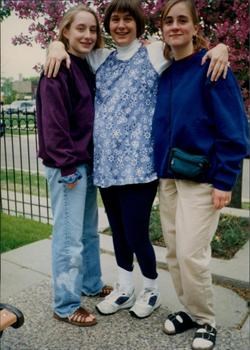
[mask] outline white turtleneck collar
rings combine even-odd
[[[135,39],[134,41],[127,46],[117,46],[117,58],[121,60],[129,60],[138,50],[141,46],[141,44],[138,39]]]

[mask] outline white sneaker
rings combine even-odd
[[[140,318],[144,318],[150,316],[153,311],[157,309],[160,305],[161,304],[160,299],[160,292],[156,289],[151,289],[145,288],[139,295],[134,305],[129,311],[131,315]]]
[[[125,292],[118,287],[120,287],[118,283],[115,286],[113,291],[101,302],[96,305],[96,308],[99,312],[100,313],[104,315],[108,315],[113,314],[122,309],[131,308],[134,304],[136,300],[134,290],[130,293]]]

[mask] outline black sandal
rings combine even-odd
[[[171,322],[174,329],[175,330],[169,329],[167,328],[166,321],[163,329],[165,333],[169,335],[173,335],[181,333],[193,328],[197,327],[197,323],[192,320],[190,316],[186,313],[182,311],[179,312],[171,314],[168,315],[167,320]]]
[[[211,350],[214,348],[216,341],[216,336],[217,332],[215,328],[207,324],[203,325],[200,325],[196,332],[195,333],[193,340],[192,347],[193,350],[201,350],[199,349],[206,350]],[[203,342],[205,342],[205,344],[199,345]]]
[[[1,332],[9,325],[14,328],[18,328],[22,326],[24,322],[24,316],[22,312],[20,310],[13,306],[12,305],[0,303],[1,318],[1,322],[0,329],[1,327]],[[12,318],[11,315],[6,315],[6,319],[4,312],[6,311],[12,314]],[[9,319],[11,322],[13,319],[13,322],[9,323]],[[4,322],[6,321],[7,323]],[[9,318],[10,316],[10,320]]]

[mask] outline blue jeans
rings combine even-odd
[[[82,165],[77,168],[82,176],[74,189],[68,189],[66,185],[58,182],[61,176],[60,169],[45,167],[47,180],[49,185],[54,225],[53,225],[52,248],[52,264],[53,296],[53,306],[55,313],[61,317],[67,317],[80,307],[81,298],[81,294],[89,295],[93,295],[97,293],[102,289],[103,285],[101,277],[99,241],[99,235],[97,230],[98,212],[96,198],[96,188],[93,184],[91,169],[87,165]]]

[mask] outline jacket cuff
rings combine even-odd
[[[66,176],[74,174],[77,170],[78,169],[74,166],[75,167],[69,167],[61,169],[61,176]]]
[[[60,183],[69,184],[73,184],[75,183],[82,178],[82,177],[81,173],[77,170],[75,173],[70,175],[64,176],[61,177],[58,182]]]
[[[226,182],[222,182],[218,180],[214,180],[213,183],[213,187],[220,190],[225,191],[232,191],[233,185],[225,183]]]

